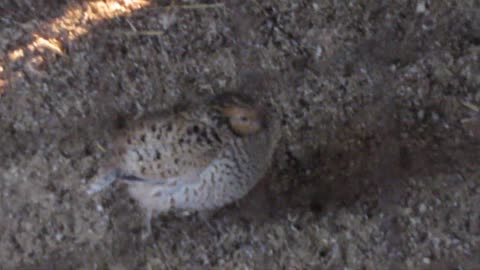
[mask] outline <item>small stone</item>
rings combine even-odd
[[[56,241],[59,241],[63,240],[64,236],[63,234],[59,233],[58,232],[55,236]]]
[[[422,260],[423,263],[429,265],[431,262],[430,258],[426,257],[425,256]]]
[[[417,3],[416,9],[416,13],[422,14],[426,12],[426,3],[423,1],[419,1],[421,2]]]
[[[317,46],[319,47],[316,47],[315,54],[315,58],[317,58],[317,59],[321,57],[323,52],[323,50],[321,46]]]
[[[421,110],[419,112],[418,110],[417,116],[419,120],[423,120],[425,115],[425,111]]]
[[[33,225],[33,224],[29,222],[25,222],[27,223],[24,223],[24,227],[27,232],[28,232],[32,231]]]
[[[421,214],[425,213],[427,209],[427,206],[426,205],[422,203],[421,205],[420,203],[419,209],[418,209]]]
[[[220,80],[218,80],[218,85],[222,88],[226,87],[226,80],[222,79]]]
[[[412,213],[412,209],[408,207],[407,208],[403,208],[401,211],[401,213],[405,216],[407,216],[411,214]]]

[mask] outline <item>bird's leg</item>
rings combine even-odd
[[[144,227],[144,231],[142,233],[142,240],[146,240],[152,236],[153,236],[152,231],[152,227],[153,209],[151,208],[147,208],[145,216],[144,224],[145,223]]]

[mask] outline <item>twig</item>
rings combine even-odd
[[[460,101],[460,103],[469,109],[475,112],[479,112],[480,111],[479,107],[467,101]]]
[[[151,30],[146,30],[142,31],[115,31],[115,33],[120,35],[135,36],[163,36],[164,34],[164,32],[163,31]]]
[[[225,8],[225,7],[224,3],[215,3],[211,4],[200,4],[182,5],[181,5],[174,6],[180,9],[204,9],[221,8]]]
[[[183,5],[179,5],[173,4],[166,7],[155,7],[152,9],[170,9],[174,8],[183,9],[206,9],[221,8],[225,8],[225,4],[223,3],[215,3],[211,4],[197,4]]]
[[[257,0],[253,0],[254,4],[257,5],[257,6],[263,14],[267,17],[269,17],[269,14],[265,9]]]
[[[95,144],[98,149],[102,152],[104,153],[107,152],[105,148],[100,144],[98,142]]]

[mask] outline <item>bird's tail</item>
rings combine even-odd
[[[120,171],[116,169],[109,171],[106,175],[98,177],[96,179],[88,188],[86,192],[88,195],[92,195],[96,193],[101,191],[112,184],[119,177]]]

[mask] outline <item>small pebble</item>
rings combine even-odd
[[[416,9],[416,13],[422,14],[426,12],[426,3],[423,1],[419,1],[421,2],[417,3]]]
[[[419,212],[423,214],[424,213],[425,213],[427,209],[426,205],[422,203],[423,204],[420,204],[419,208]]]
[[[59,233],[58,232],[55,236],[55,238],[57,241],[61,241],[64,237],[63,234]]]

